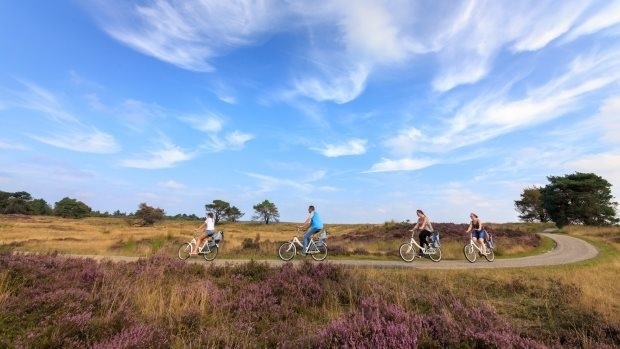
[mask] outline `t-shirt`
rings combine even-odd
[[[215,229],[214,219],[210,217],[207,217],[205,221],[206,226],[206,230],[209,231],[214,231]]]
[[[323,223],[319,215],[316,211],[314,211],[310,214],[311,216],[311,227],[317,229],[322,229],[323,227]]]

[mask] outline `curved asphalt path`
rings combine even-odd
[[[479,257],[474,264],[464,259],[460,260],[443,260],[439,262],[433,262],[427,259],[414,259],[410,264],[401,260],[389,261],[355,260],[330,260],[329,256],[324,262],[316,262],[309,256],[305,257],[297,256],[290,262],[285,262],[278,259],[259,260],[255,262],[266,263],[273,267],[277,267],[288,263],[299,264],[307,260],[316,263],[332,263],[351,267],[368,268],[401,268],[424,269],[462,269],[517,268],[556,265],[575,263],[593,258],[598,255],[598,250],[591,244],[583,240],[566,235],[543,232],[539,235],[548,237],[555,241],[554,249],[540,255],[517,258],[497,259],[493,262],[489,262],[483,257]],[[192,257],[187,262],[201,263],[206,266],[211,265],[221,266],[247,263],[249,259],[219,259],[209,262],[200,257]],[[135,261],[143,257],[108,256],[92,255],[66,255],[67,257],[88,258],[99,260],[126,261]]]

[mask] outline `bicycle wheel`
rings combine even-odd
[[[437,247],[427,250],[429,251],[429,253],[428,255],[431,260],[435,262],[439,262],[440,261],[442,256],[441,251],[441,249]]]
[[[469,262],[474,263],[476,260],[478,252],[476,248],[473,245],[469,244],[464,246],[464,253],[465,257]]]
[[[491,262],[494,261],[495,257],[493,249],[487,248],[487,250],[488,254],[484,255],[487,261]]]
[[[399,253],[401,257],[404,261],[409,262],[413,261],[418,252],[415,246],[410,243],[404,243],[400,246],[399,251]]]
[[[203,252],[203,256],[205,260],[210,261],[214,260],[215,259],[217,255],[219,250],[217,246],[213,246],[213,247],[208,248],[208,251]]]
[[[280,246],[278,250],[278,257],[284,261],[288,261],[292,259],[295,255],[296,253],[296,249],[295,245],[291,242],[285,242]]]
[[[312,258],[317,261],[323,261],[327,256],[327,246],[328,245],[324,244],[320,246],[315,246],[315,249],[319,251],[315,253],[313,253],[311,254]]]
[[[188,259],[192,250],[192,244],[188,243],[185,243],[181,245],[178,250],[178,255],[179,259],[184,260]]]

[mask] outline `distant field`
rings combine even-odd
[[[165,220],[149,227],[138,227],[133,220],[126,218],[103,218],[65,219],[59,217],[0,215],[0,245],[10,245],[17,250],[37,252],[51,252],[83,254],[139,256],[149,256],[161,250],[174,254],[179,243],[190,240],[201,221]],[[338,224],[328,225],[330,258],[398,259],[398,247],[410,237],[411,224],[394,222],[387,222],[382,224]],[[276,223],[268,225],[256,222],[222,223],[215,228],[224,231],[225,237],[218,258],[276,258],[276,250],[280,243],[302,233],[296,231],[296,223]],[[536,253],[549,247],[534,234],[548,226],[527,224],[490,224],[489,229],[495,236],[498,258],[520,256]],[[462,246],[467,240],[465,224],[435,223],[436,229],[440,231],[444,259],[462,258]]]

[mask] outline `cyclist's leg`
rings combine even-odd
[[[303,240],[302,253],[307,253],[308,245],[309,247],[310,240],[314,234],[321,230],[311,227],[309,227],[303,236]]]
[[[487,233],[485,230],[481,230],[480,235],[480,241],[482,248],[483,254],[485,254],[487,253],[486,244],[487,237]]]

